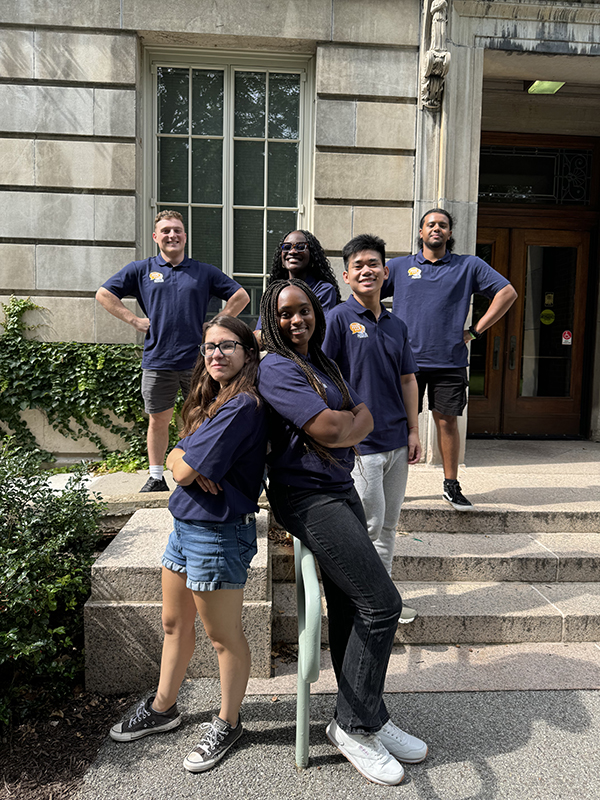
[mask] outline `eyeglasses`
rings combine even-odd
[[[226,340],[217,344],[211,342],[205,343],[200,346],[200,353],[205,357],[212,357],[217,349],[220,351],[223,356],[231,356],[235,351],[237,346],[246,347],[241,342],[232,340]]]
[[[281,248],[282,252],[289,252],[293,249],[299,252],[303,252],[309,248],[308,242],[300,242],[296,243],[282,243]]]

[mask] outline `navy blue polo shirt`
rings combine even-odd
[[[391,274],[382,287],[381,298],[393,295],[393,312],[407,324],[410,344],[419,369],[460,368],[468,366],[468,350],[462,338],[473,292],[491,298],[510,282],[480,258],[469,255],[458,255],[448,252],[439,260],[433,263],[424,258],[422,249],[415,255],[391,259],[387,264]]]
[[[321,303],[324,313],[335,307],[338,302],[336,290],[334,286],[330,283],[322,281],[318,281],[312,276],[309,273],[303,280],[315,294]],[[256,324],[255,330],[261,330],[263,326],[260,315]]]
[[[241,393],[223,405],[213,419],[206,419],[197,430],[175,445],[185,451],[184,462],[193,469],[221,486],[222,490],[216,495],[203,491],[195,480],[190,486],[178,486],[169,501],[169,510],[175,518],[186,521],[194,520],[223,522],[236,516],[258,511],[257,501],[260,494],[265,462],[267,439],[267,415],[265,405],[257,407],[256,400],[247,394]]]
[[[401,376],[415,372],[417,368],[408,340],[407,328],[404,322],[383,308],[378,319],[352,296],[348,300],[335,308],[328,314],[326,335],[323,345],[324,352],[338,364],[345,380],[355,388],[373,415],[374,429],[359,445],[360,454],[370,454],[390,451],[407,445],[408,427],[401,386]]]
[[[304,444],[308,438],[301,428],[312,418],[326,409],[342,410],[342,394],[324,373],[315,368],[316,373],[326,390],[327,404],[310,385],[301,368],[291,360],[277,354],[269,353],[262,360],[259,367],[258,382],[259,391],[274,411],[269,417],[271,451],[268,456],[269,480],[286,485],[318,490],[339,491],[350,488],[353,484],[351,474],[354,464],[354,452],[352,448],[336,448],[328,450],[337,463],[325,462]],[[363,401],[349,388],[354,407]]]
[[[127,296],[135,297],[146,317],[150,319],[150,327],[145,338],[142,365],[143,369],[162,370],[186,370],[194,367],[202,340],[203,328],[209,301],[212,296],[227,301],[241,286],[214,266],[187,258],[179,265],[172,267],[166,263],[161,254],[141,261],[131,262],[104,283],[103,287],[121,299]]]

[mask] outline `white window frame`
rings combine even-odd
[[[141,113],[143,122],[142,127],[143,172],[142,181],[141,257],[156,253],[157,249],[152,239],[153,221],[156,214],[158,170],[157,153],[157,112],[156,71],[158,66],[205,69],[225,69],[225,79],[233,83],[236,70],[251,71],[270,70],[280,72],[300,72],[303,89],[301,94],[299,123],[301,139],[298,151],[298,228],[311,229],[314,192],[314,119],[315,97],[314,58],[311,54],[301,55],[230,51],[214,51],[206,49],[149,47],[144,52]],[[226,212],[223,216],[222,245],[222,267],[225,274],[233,277],[233,217],[234,213],[233,194],[233,139],[231,127],[233,120],[233,94],[230,93],[230,104],[224,108],[223,202]],[[263,290],[270,270],[272,254],[266,251],[267,229],[265,224],[263,234],[263,251],[264,255]],[[260,273],[235,273],[239,277],[260,278]],[[267,177],[265,168],[265,185]]]

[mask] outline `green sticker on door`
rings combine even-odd
[[[540,320],[544,325],[548,325],[552,324],[555,320],[555,313],[550,309],[544,309],[540,315]]]

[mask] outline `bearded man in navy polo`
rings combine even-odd
[[[227,301],[220,313],[237,316],[249,302],[249,296],[241,286],[213,265],[196,261],[186,256],[185,247],[187,239],[182,215],[176,211],[165,210],[156,215],[153,236],[159,248],[159,255],[140,261],[131,262],[102,285],[95,298],[111,314],[145,335],[142,363],[142,394],[149,419],[147,442],[151,475],[141,491],[169,491],[163,475],[164,461],[169,440],[169,428],[179,387],[187,397],[192,372],[202,340],[204,322],[211,296]],[[128,296],[136,298],[144,316],[139,317],[128,309],[121,300]]]
[[[468,354],[467,344],[482,334],[506,313],[517,297],[517,293],[507,279],[477,256],[452,254],[452,217],[445,209],[435,208],[426,212],[420,220],[419,243],[420,251],[415,255],[391,259],[387,264],[390,274],[382,290],[381,297],[393,296],[393,312],[407,324],[409,341],[418,369],[416,377],[419,388],[419,413],[422,409],[424,392],[427,387],[429,408],[433,415],[445,475],[443,497],[457,510],[469,510],[474,506],[463,494],[457,478],[460,447],[457,419],[466,405]],[[473,293],[479,293],[491,299],[490,307],[474,327],[464,328]]]

